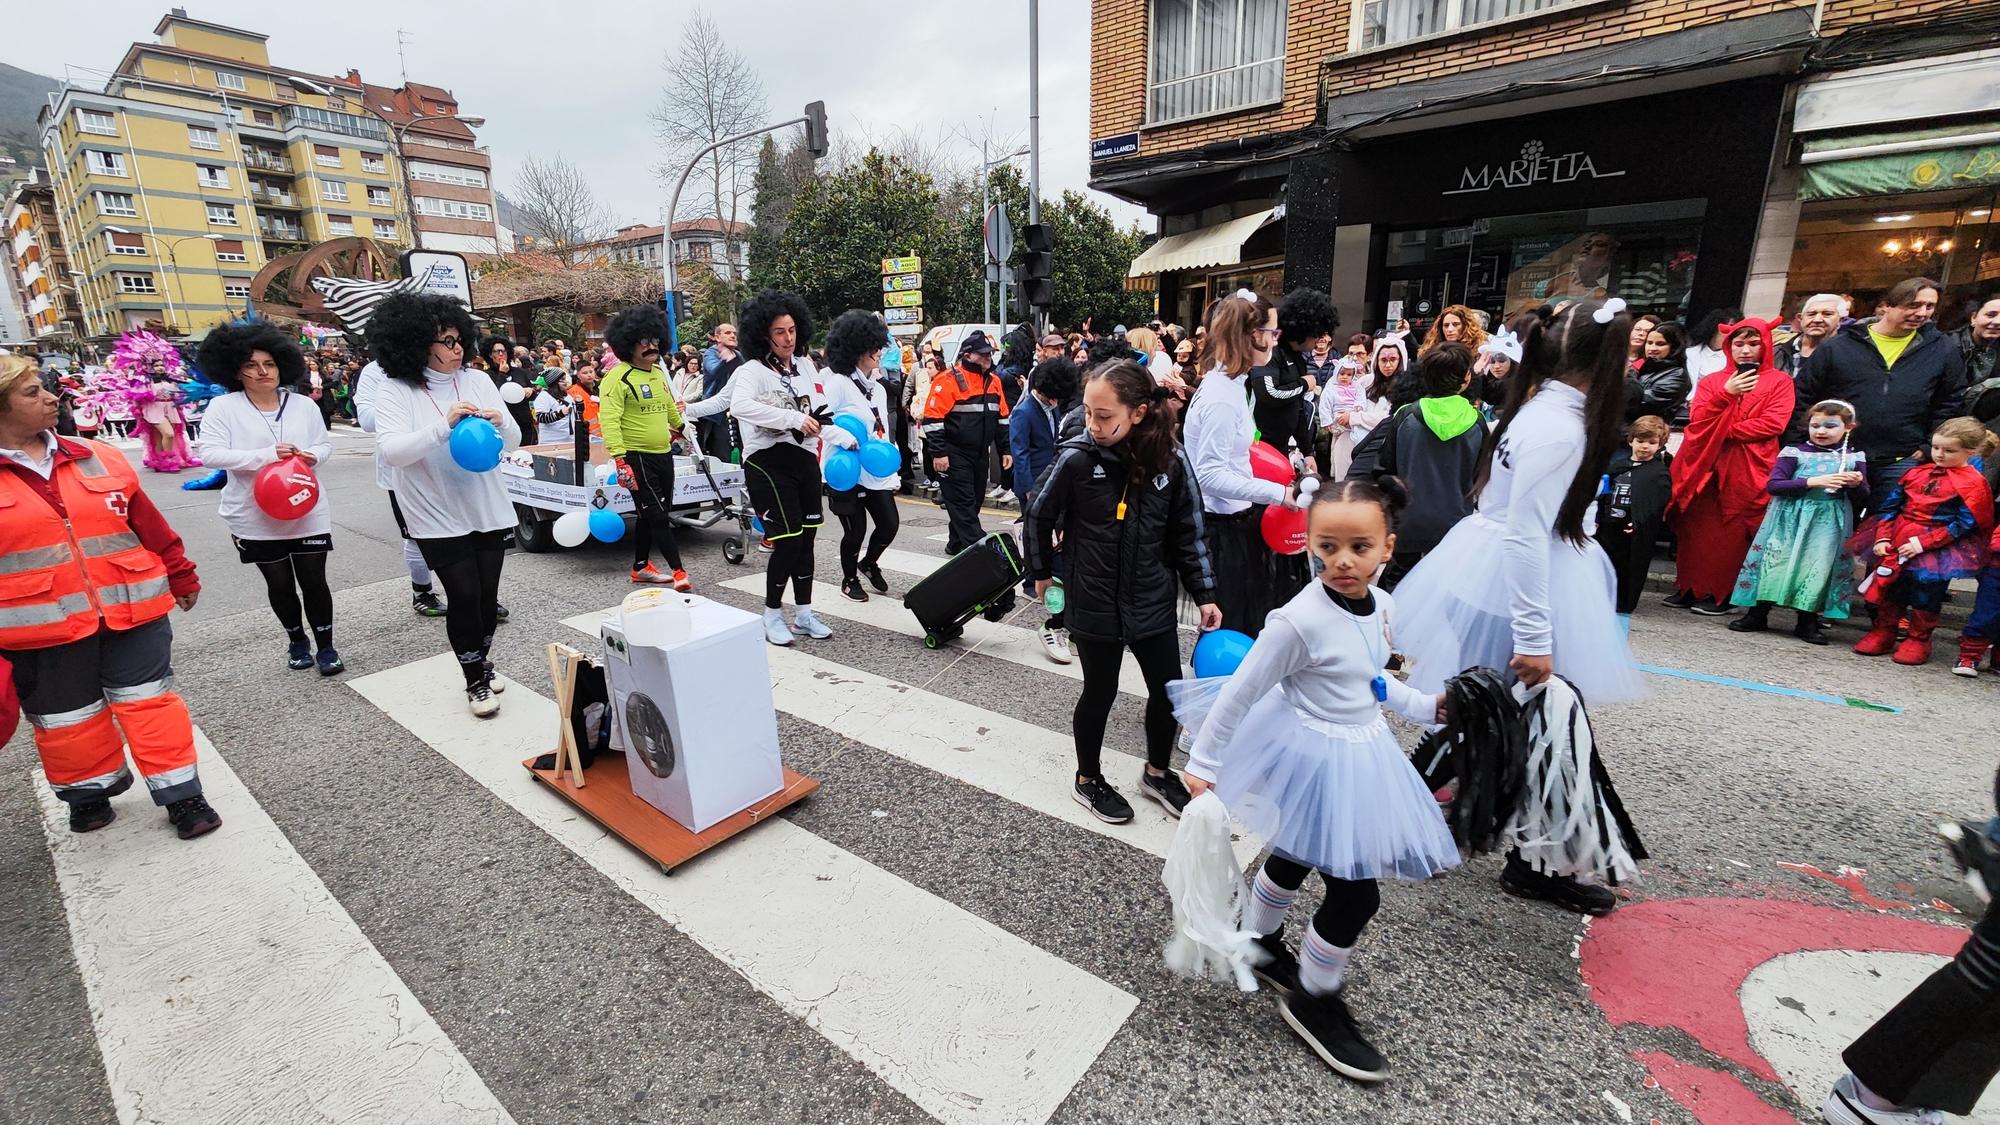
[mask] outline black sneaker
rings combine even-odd
[[[1730,631],[1741,632],[1761,632],[1769,629],[1768,610],[1760,606],[1753,608],[1740,618],[1732,621],[1726,626]]]
[[[869,596],[857,577],[847,577],[842,582],[840,588],[842,594],[849,599],[858,602],[865,602],[869,600]]]
[[[1326,1063],[1340,1074],[1362,1083],[1380,1082],[1387,1078],[1386,1060],[1362,1035],[1338,992],[1324,997],[1314,997],[1300,990],[1283,996],[1278,1003],[1284,1020]]]
[[[1943,840],[1960,875],[1982,903],[1991,903],[1993,889],[2000,886],[2000,851],[1985,835],[1983,825],[1960,821],[1940,823],[1937,827],[1937,835]]]
[[[87,833],[107,826],[115,820],[116,812],[108,799],[97,799],[88,801],[70,803],[69,812],[69,828],[74,833]]]
[[[1733,613],[1732,608],[1721,603],[1717,598],[1705,598],[1694,602],[1689,607],[1694,614],[1705,616],[1727,616]]]
[[[1678,591],[1662,599],[1661,604],[1670,608],[1683,609],[1691,608],[1695,604],[1695,599],[1691,592],[1683,591]]]
[[[1616,908],[1616,897],[1609,888],[1583,883],[1572,877],[1556,876],[1537,871],[1515,852],[1510,852],[1500,878],[1503,890],[1516,896],[1547,901],[1573,912],[1595,916],[1608,915]]]
[[[320,673],[323,677],[337,675],[345,670],[345,665],[335,649],[329,647],[319,650],[316,662]]]
[[[1156,777],[1143,767],[1139,783],[1142,794],[1154,799],[1173,817],[1178,819],[1191,797],[1180,776],[1170,769]]]
[[[289,643],[287,665],[292,670],[304,670],[313,668],[315,664],[313,653],[309,641],[301,640]]]
[[[444,617],[447,612],[446,605],[433,590],[413,592],[412,601],[413,611],[420,616],[434,618]]]
[[[503,604],[495,602],[495,617],[497,623],[504,623],[508,621],[510,617],[510,612],[507,607]]]
[[[221,826],[222,821],[219,815],[202,796],[197,795],[170,804],[167,809],[168,818],[182,840],[193,839],[213,831]]]
[[[1288,948],[1283,939],[1284,930],[1282,926],[1277,932],[1256,938],[1256,943],[1271,955],[1271,960],[1263,965],[1253,967],[1253,972],[1259,980],[1280,994],[1288,994],[1298,991],[1299,960]]]
[[[1074,799],[1090,811],[1095,817],[1104,822],[1118,824],[1129,822],[1133,816],[1133,811],[1128,802],[1102,779],[1098,777],[1076,782],[1073,791]]]
[[[867,579],[877,593],[885,594],[889,593],[889,586],[879,565],[875,563],[865,563],[860,566],[860,571]]]

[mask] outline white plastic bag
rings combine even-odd
[[[1234,982],[1241,991],[1256,991],[1257,985],[1251,969],[1271,956],[1256,943],[1257,934],[1240,929],[1239,919],[1246,888],[1232,847],[1230,813],[1212,791],[1195,798],[1184,809],[1164,866],[1162,877],[1172,901],[1174,932],[1163,951],[1168,968],[1185,977]]]

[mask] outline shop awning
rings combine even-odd
[[[1241,262],[1243,244],[1272,219],[1274,208],[1195,230],[1162,238],[1132,262],[1127,277],[1141,277],[1175,271],[1236,264]]]
[[[1802,173],[1799,197],[1804,201],[1862,197],[1971,188],[2000,188],[2000,118],[1972,123],[1888,132],[1853,133],[1805,138],[1800,159]]]

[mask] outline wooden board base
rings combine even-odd
[[[815,793],[820,783],[785,767],[784,786],[778,793],[696,834],[632,793],[626,760],[622,754],[603,754],[584,773],[586,786],[574,788],[555,770],[535,770],[532,758],[522,762],[535,778],[606,829],[659,864],[666,873]]]

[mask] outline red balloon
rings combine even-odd
[[[290,520],[302,517],[314,508],[320,496],[320,484],[310,466],[300,457],[288,457],[267,465],[258,471],[253,486],[253,497],[259,508],[273,519]]]
[[[1296,475],[1290,459],[1269,443],[1253,442],[1249,449],[1250,472],[1254,477],[1288,486],[1293,483]]]
[[[1306,550],[1308,540],[1306,511],[1273,504],[1265,509],[1261,521],[1261,532],[1265,541],[1274,553],[1285,555],[1296,555]]]

